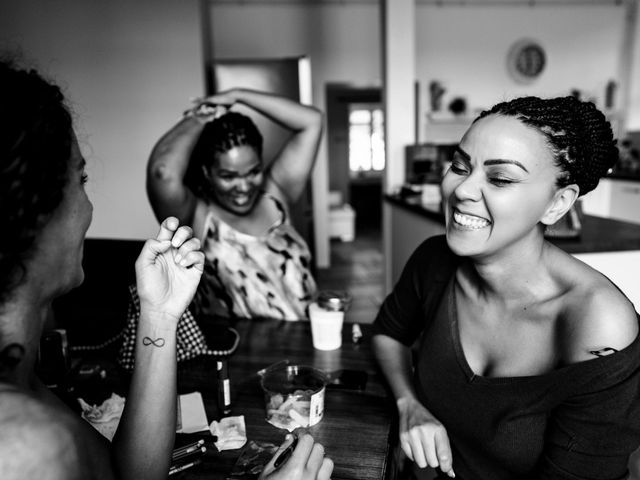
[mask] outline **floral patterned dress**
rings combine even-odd
[[[264,235],[254,236],[238,231],[209,212],[206,217],[202,238],[202,249],[206,257],[204,273],[194,301],[198,315],[248,318],[261,317],[289,320],[298,320],[306,317],[306,309],[316,291],[316,284],[310,270],[311,254],[304,240],[289,222],[286,210],[280,201],[267,193],[262,194],[274,202],[280,214],[279,220],[272,225]]]

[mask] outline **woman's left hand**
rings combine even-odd
[[[427,410],[417,399],[409,397],[397,400],[399,416],[399,431],[400,445],[407,457],[415,462],[420,468],[433,467],[438,467],[451,478],[455,477],[452,466],[452,453],[447,431],[440,421]]]
[[[200,99],[199,98],[200,102],[205,102],[213,104],[220,105],[224,106],[228,108],[237,102],[237,89],[228,89],[205,97]]]
[[[140,299],[141,309],[158,313],[154,317],[169,321],[177,325],[179,319],[190,303],[194,295],[202,274],[204,265],[204,254],[200,250],[200,241],[193,236],[191,227],[185,226],[180,226],[177,218],[169,217],[162,223],[156,239],[151,239],[146,242],[135,264],[138,294]]]

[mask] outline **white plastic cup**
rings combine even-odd
[[[342,343],[342,330],[345,312],[340,310],[327,310],[319,306],[317,302],[314,302],[309,305],[309,314],[311,325],[313,345],[315,349],[322,350],[334,350],[340,348]]]

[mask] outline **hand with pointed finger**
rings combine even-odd
[[[333,462],[331,459],[324,457],[324,448],[320,443],[315,443],[313,437],[308,434],[301,434],[298,439],[297,445],[286,462],[277,469],[274,465],[279,456],[283,453],[293,440],[293,435],[287,435],[285,442],[281,445],[276,453],[270,461],[265,467],[258,480],[330,480],[333,469]]]
[[[447,433],[445,428],[416,398],[401,398],[397,401],[399,416],[399,427],[400,445],[407,457],[412,460],[421,468],[431,467],[435,468],[439,467],[441,471],[450,477],[455,479],[455,474],[452,467],[452,453]]]
[[[138,295],[140,299],[141,309],[158,312],[160,318],[166,319],[171,322],[177,322],[190,303],[194,295],[203,271],[204,261],[204,254],[200,250],[200,241],[193,236],[191,228],[187,226],[179,226],[178,218],[168,217],[161,225],[157,237],[146,242],[135,264]]]

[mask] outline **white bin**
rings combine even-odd
[[[330,238],[338,238],[344,242],[349,242],[354,240],[355,236],[355,212],[349,204],[345,204],[338,207],[331,207],[329,213],[329,232]]]

